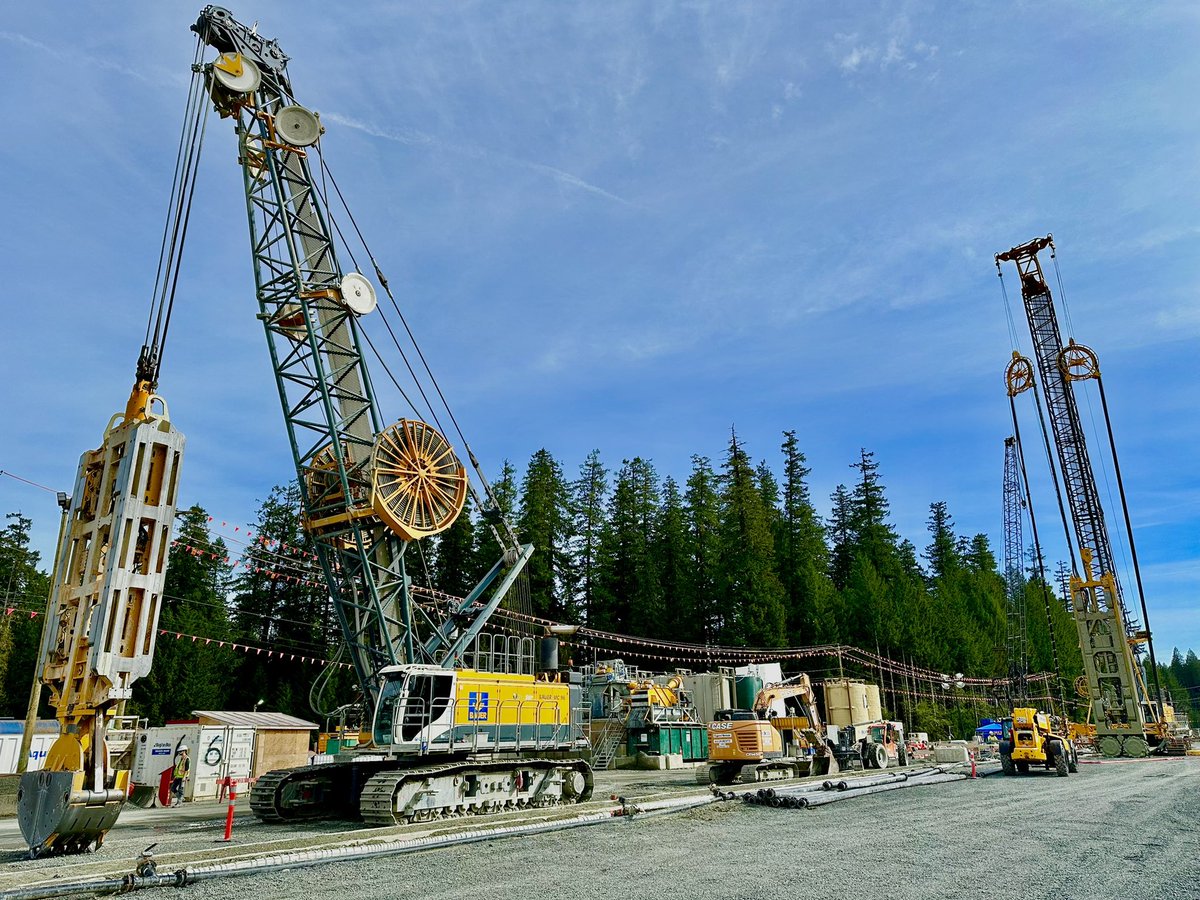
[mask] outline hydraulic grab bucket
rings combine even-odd
[[[171,425],[164,403],[139,383],[124,414],[112,417],[101,447],[82,456],[53,584],[51,610],[43,626],[41,679],[49,686],[61,733],[40,771],[23,774],[18,793],[18,822],[32,855],[79,852],[99,846],[119,815],[127,795],[129,771],[111,769],[105,735],[108,720],[131,695],[133,681],[149,672],[154,651],[184,439]]]

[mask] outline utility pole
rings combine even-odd
[[[54,589],[66,531],[67,519],[72,499],[65,492],[57,492],[57,501],[62,511],[53,567],[51,571],[50,587],[44,612],[38,653],[33,676],[28,707],[17,764],[17,774],[22,774],[26,771],[37,719],[37,712],[40,704],[43,684],[41,678],[47,650],[46,646],[50,621],[53,611]]]

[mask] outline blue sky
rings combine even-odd
[[[693,452],[719,457],[734,425],[753,454],[777,465],[782,430],[795,429],[813,467],[812,488],[821,508],[862,447],[875,451],[899,531],[923,548],[929,502],[946,500],[961,533],[987,532],[1000,550],[1003,438],[1011,431],[1002,374],[1012,348],[992,254],[1051,230],[1057,240],[1071,335],[1100,353],[1159,651],[1200,644],[1200,476],[1197,472],[1200,331],[1198,117],[1200,11],[1193,4],[1051,3],[362,3],[264,2],[231,10],[282,44],[299,101],[323,115],[324,152],[486,470],[546,446],[571,474],[594,446],[614,469],[625,456],[649,456],[661,473],[684,478]],[[0,86],[7,138],[0,146],[0,182],[7,212],[1,247],[13,278],[0,345],[5,390],[0,468],[69,491],[77,459],[125,401],[144,327],[186,90],[197,3],[132,2],[95,11],[52,0],[9,7],[0,34],[8,76]],[[189,442],[182,497],[231,522],[248,522],[270,486],[290,478],[290,460],[253,295],[241,185],[229,123],[211,118],[161,389]],[[38,544],[49,558],[57,516],[51,495],[0,477],[0,508],[33,516]],[[1063,556],[1051,495],[1039,475],[1040,523],[1051,559]],[[381,390],[385,410],[403,416],[398,399]]]

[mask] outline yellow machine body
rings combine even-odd
[[[1035,708],[1014,708],[1011,720],[1005,722],[1005,733],[1000,744],[1000,753],[1003,772],[1010,775],[1016,771],[1027,772],[1031,766],[1055,769],[1061,777],[1077,769],[1077,751],[1068,729],[1061,729],[1053,717]]]
[[[1047,755],[1045,748],[1046,740],[1050,734],[1050,724],[1048,715],[1029,708],[1013,710],[1013,759],[1031,762],[1045,763]]]
[[[783,756],[783,737],[771,721],[757,720],[721,721],[708,723],[709,762],[721,762],[754,763]]]
[[[387,682],[381,693],[374,729],[375,743],[402,756],[499,750],[504,751],[569,749],[578,735],[572,725],[570,689],[568,684],[541,679],[529,674],[507,674],[419,665],[391,667],[380,672]]]
[[[766,686],[756,697],[753,710],[723,710],[707,725],[709,780],[717,784],[730,784],[738,780],[754,782],[813,774],[827,774],[837,771],[837,763],[821,736],[822,727],[817,710],[815,697],[808,675],[801,675],[789,683]],[[785,715],[777,715],[781,704]]]

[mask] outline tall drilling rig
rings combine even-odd
[[[1077,627],[1098,747],[1105,756],[1143,757],[1165,737],[1166,728],[1157,707],[1150,702],[1134,648],[1146,644],[1155,678],[1158,674],[1148,624],[1138,629],[1127,611],[1116,574],[1114,555],[1074,393],[1074,382],[1092,379],[1101,382],[1097,354],[1072,340],[1063,346],[1052,296],[1038,254],[1054,247],[1051,235],[1033,240],[996,255],[996,266],[1002,277],[1002,262],[1014,262],[1020,278],[1021,293],[1031,332],[1038,375],[1035,380],[1031,363],[1014,351],[1007,378],[1012,394],[1041,385],[1070,517],[1069,541],[1073,533],[1070,600]],[[1145,601],[1142,597],[1142,616],[1146,623]]]
[[[1028,696],[1028,651],[1026,587],[1023,564],[1022,522],[1024,503],[1022,498],[1015,436],[1005,439],[1003,495],[1004,545],[1004,573],[1006,597],[1006,646],[1007,668],[1011,697],[1015,705],[1023,705]]]

